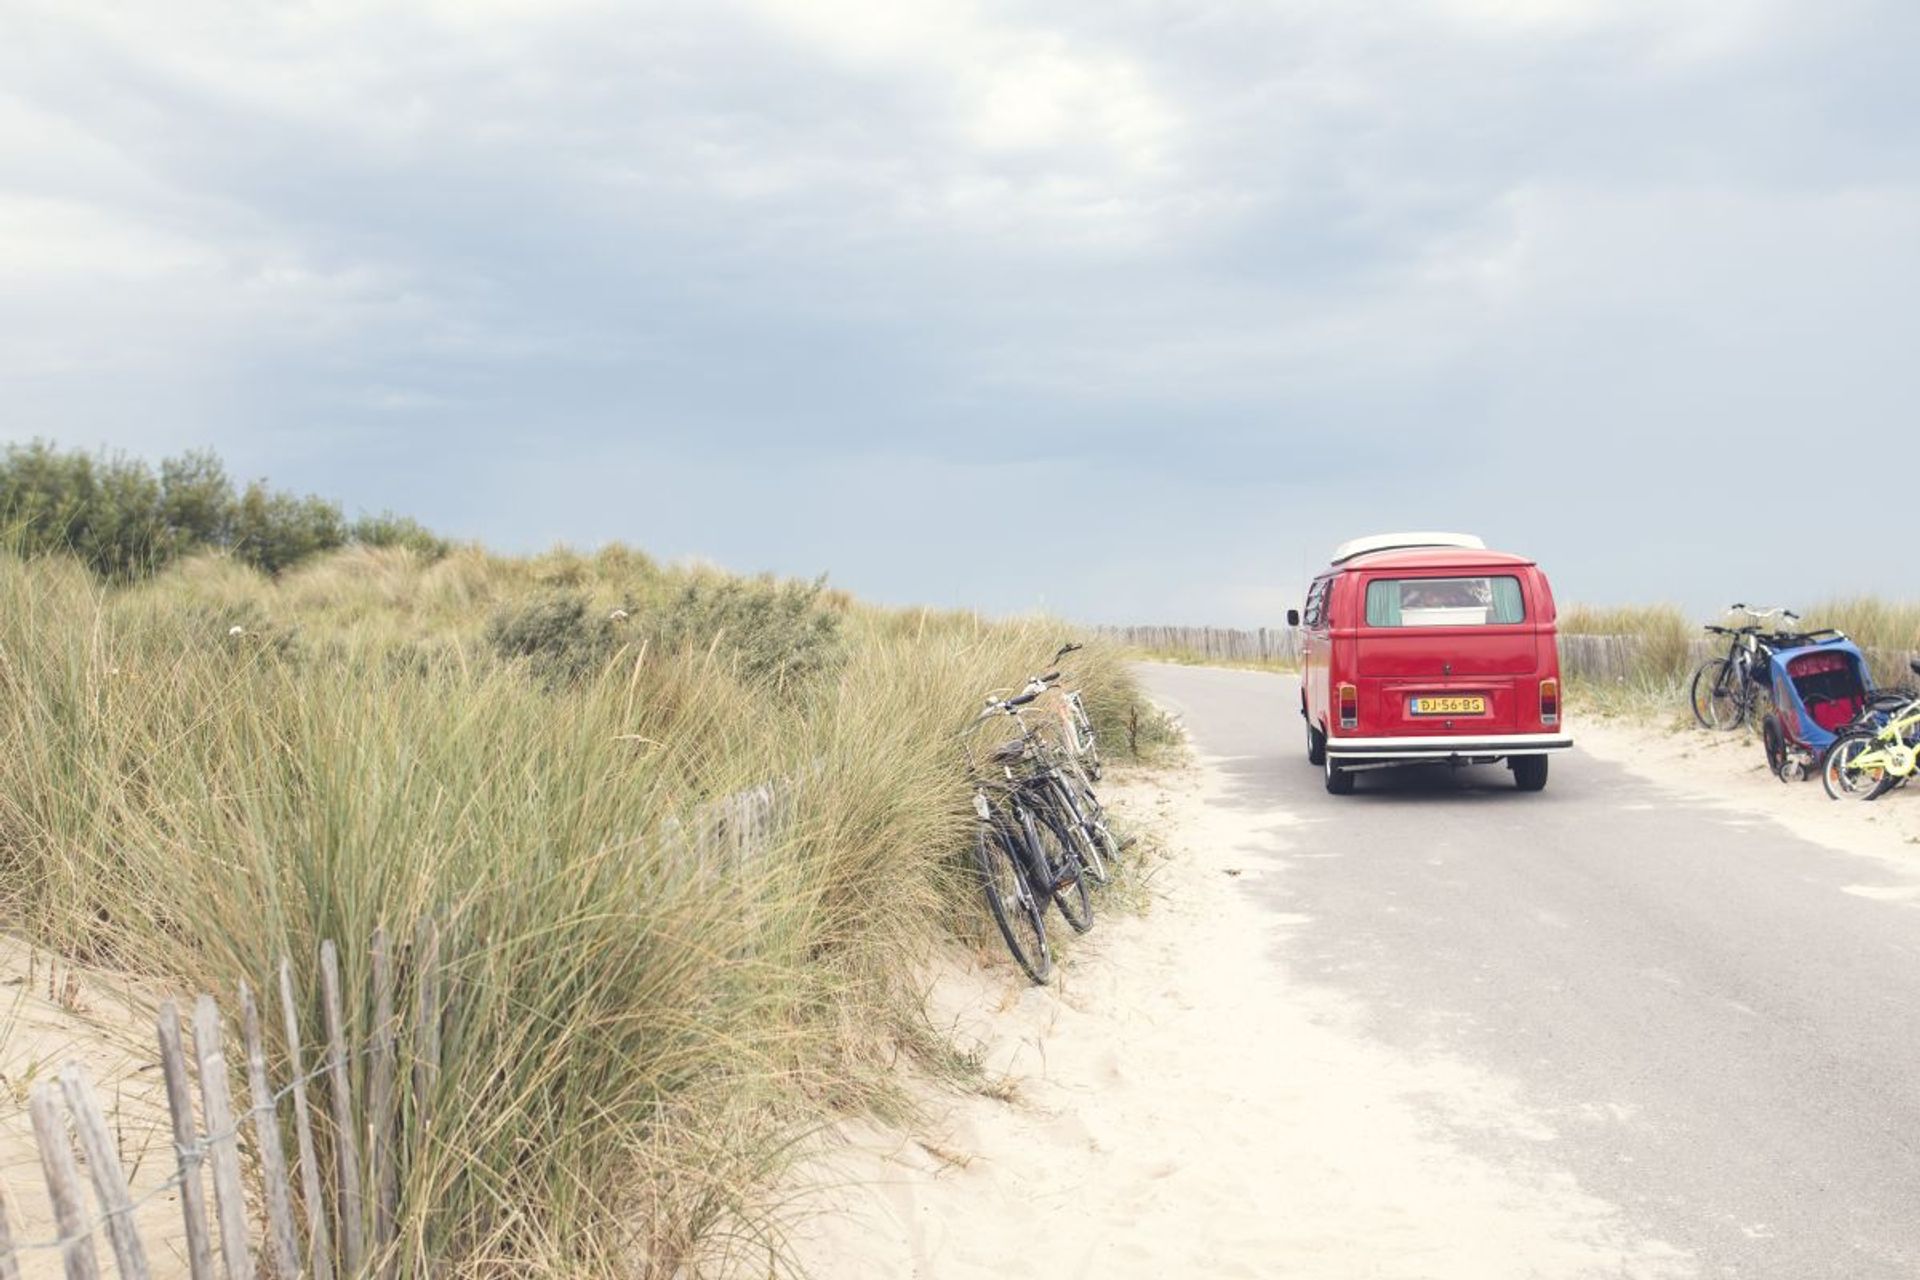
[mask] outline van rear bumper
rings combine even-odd
[[[1501,757],[1543,754],[1570,749],[1573,745],[1571,736],[1563,734],[1470,735],[1347,738],[1329,737],[1326,744],[1327,755],[1336,758],[1375,760],[1444,760],[1455,757]]]

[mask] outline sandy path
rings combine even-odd
[[[1580,747],[1595,756],[1615,763],[1689,801],[1749,813],[1765,814],[1801,838],[1847,852],[1872,856],[1909,875],[1920,875],[1920,784],[1910,784],[1870,803],[1830,800],[1818,779],[1783,784],[1767,769],[1759,738],[1748,730],[1714,734],[1671,718],[1658,720],[1593,716],[1575,708],[1574,733]],[[1910,895],[1920,899],[1920,883]]]
[[[928,1093],[932,1122],[916,1134],[856,1122],[842,1126],[838,1145],[801,1174],[834,1185],[797,1203],[807,1215],[792,1232],[799,1260],[815,1277],[1101,1276],[1108,1280],[1165,1276],[1424,1277],[1661,1277],[1693,1274],[1687,1258],[1659,1242],[1635,1238],[1617,1213],[1548,1162],[1494,1165],[1447,1141],[1441,1123],[1531,1133],[1539,1127],[1499,1081],[1458,1062],[1412,1059],[1362,1037],[1357,1009],[1289,981],[1269,951],[1293,922],[1232,891],[1233,877],[1266,874],[1299,818],[1227,803],[1223,773],[1205,761],[1196,772],[1121,789],[1115,807],[1164,826],[1175,843],[1148,916],[1104,919],[1052,991],[1015,986],[1000,968],[951,972],[937,995],[1008,1082],[1012,1099]]]

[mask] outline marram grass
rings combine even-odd
[[[755,1207],[811,1115],[883,1099],[901,1045],[927,1041],[914,982],[933,946],[957,932],[993,952],[963,855],[971,820],[956,735],[986,692],[1041,669],[1061,633],[1054,623],[988,623],[970,615],[871,611],[829,592],[815,606],[837,616],[838,661],[792,688],[746,680],[723,642],[656,644],[640,624],[720,575],[662,568],[632,552],[502,559],[466,549],[429,564],[399,550],[350,549],[273,582],[220,559],[189,560],[141,586],[104,590],[73,562],[0,556],[0,905],[9,926],[47,944],[151,976],[183,992],[261,985],[282,953],[293,957],[299,990],[317,991],[316,945],[338,939],[356,1028],[370,1025],[366,939],[381,925],[404,939],[423,916],[440,921],[452,999],[430,1137],[400,1176],[404,1254],[443,1258],[465,1274],[670,1276],[771,1255]],[[614,635],[605,665],[571,684],[542,681],[487,646],[487,621],[512,602],[557,589],[632,615],[634,639]],[[704,804],[771,779],[791,788],[793,817],[774,845],[741,865],[700,857],[684,837]],[[1115,656],[1097,648],[1074,657],[1111,744],[1135,696]]]

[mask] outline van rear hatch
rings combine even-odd
[[[1362,719],[1383,733],[1422,735],[1512,733],[1521,722],[1521,700],[1533,690],[1540,668],[1540,643],[1522,575],[1454,570],[1442,576],[1397,576],[1372,579],[1366,587],[1366,625],[1356,629],[1356,671],[1359,677]]]

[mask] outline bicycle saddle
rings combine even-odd
[[[1012,739],[1003,744],[992,752],[991,758],[994,763],[1010,763],[1023,757],[1026,753],[1027,745],[1023,739]]]
[[[1917,674],[1920,674],[1920,658],[1911,658],[1909,664],[1910,670]]]

